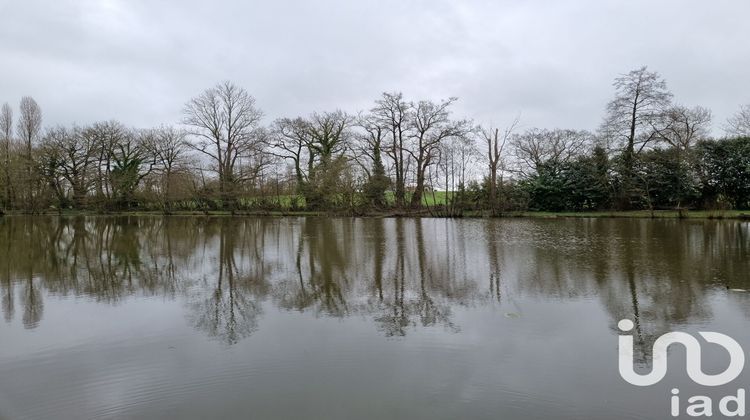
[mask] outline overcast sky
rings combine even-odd
[[[460,97],[455,113],[483,123],[505,124],[520,112],[523,126],[596,129],[612,92],[611,81],[619,74],[644,65],[663,74],[678,103],[711,107],[717,134],[725,119],[743,103],[750,103],[750,1],[491,1],[323,0],[225,1],[83,0],[0,0],[0,102],[10,102],[15,110],[21,95],[32,95],[43,109],[46,125],[116,119],[137,128],[179,122],[182,105],[192,96],[222,80],[230,79],[253,93],[267,120],[340,108],[352,112],[367,108],[382,91],[402,91],[410,99]]]

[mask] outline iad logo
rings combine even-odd
[[[659,337],[653,345],[652,368],[650,372],[646,374],[635,373],[633,357],[634,352],[632,335],[619,335],[619,372],[623,379],[631,384],[638,386],[649,386],[658,383],[667,375],[667,349],[674,344],[681,344],[686,350],[686,370],[689,377],[699,385],[714,387],[728,384],[739,376],[744,368],[745,358],[744,351],[737,341],[726,335],[714,332],[701,332],[697,333],[707,342],[721,346],[729,353],[730,359],[729,365],[723,372],[716,374],[707,374],[703,372],[701,365],[701,343],[692,335],[682,332],[669,332]],[[745,415],[745,389],[738,389],[737,396],[730,395],[723,398],[719,401],[719,410],[723,415],[732,417]],[[694,396],[687,399],[690,404],[685,411],[690,416],[713,416],[712,399],[706,396]],[[671,403],[671,415],[677,417],[680,413],[679,389],[674,388],[672,392]],[[629,332],[635,327],[632,321],[625,319],[618,322],[618,328],[624,332]],[[729,404],[734,404],[734,409],[730,409]]]
[[[665,376],[667,372],[667,351],[670,345],[677,344],[682,344],[686,348],[687,364],[686,368],[689,376],[696,383],[705,386],[718,386],[727,384],[737,378],[744,368],[745,358],[742,347],[732,338],[724,334],[713,332],[699,332],[698,334],[709,343],[717,344],[725,348],[730,356],[730,364],[724,372],[713,375],[705,374],[701,367],[701,345],[697,339],[689,334],[681,332],[669,332],[659,337],[653,345],[653,366],[651,372],[647,374],[639,374],[634,371],[633,360],[633,337],[629,335],[620,335],[619,340],[619,371],[623,379],[636,386],[649,386],[660,382]],[[631,331],[635,325],[628,319],[619,321],[618,326],[621,331],[626,332]]]

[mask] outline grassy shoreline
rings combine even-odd
[[[448,218],[444,216],[431,214],[427,209],[418,211],[395,211],[371,212],[363,214],[354,214],[343,212],[298,211],[240,211],[233,213],[226,211],[178,211],[168,214],[158,211],[80,211],[76,210],[50,211],[43,212],[35,215],[42,216],[172,216],[241,217],[351,217],[378,218],[412,217],[435,218]],[[605,211],[583,212],[547,212],[533,211],[509,212],[493,216],[489,212],[475,211],[465,211],[461,217],[466,218],[543,218],[547,219],[560,218],[619,218],[642,219],[715,219],[750,220],[750,210],[719,210],[709,211],[705,210],[680,212],[673,210],[660,210],[652,212],[645,210],[635,211]],[[3,216],[30,216],[26,212],[8,211]]]

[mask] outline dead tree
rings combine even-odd
[[[520,122],[520,117],[516,117],[509,126],[508,126],[501,132],[499,128],[490,127],[486,128],[479,127],[479,131],[483,140],[486,152],[485,157],[488,167],[488,183],[490,207],[493,214],[497,211],[498,197],[498,186],[502,187],[502,174],[498,185],[498,173],[504,169],[504,154],[506,145],[512,136],[513,132]]]

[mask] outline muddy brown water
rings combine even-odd
[[[634,319],[635,365],[646,369],[653,340],[668,331],[715,331],[728,334],[750,351],[750,285],[750,223],[743,221],[612,219],[430,219],[131,217],[12,217],[0,218],[0,418],[81,419],[89,418],[418,419],[604,419],[669,418],[670,389],[679,388],[683,396],[702,394],[718,398],[750,384],[747,373],[728,385],[707,389],[693,383],[685,373],[684,352],[670,351],[669,374],[660,384],[642,388],[625,383],[617,371],[618,320]],[[727,363],[725,354],[706,352],[702,369],[717,372]]]

